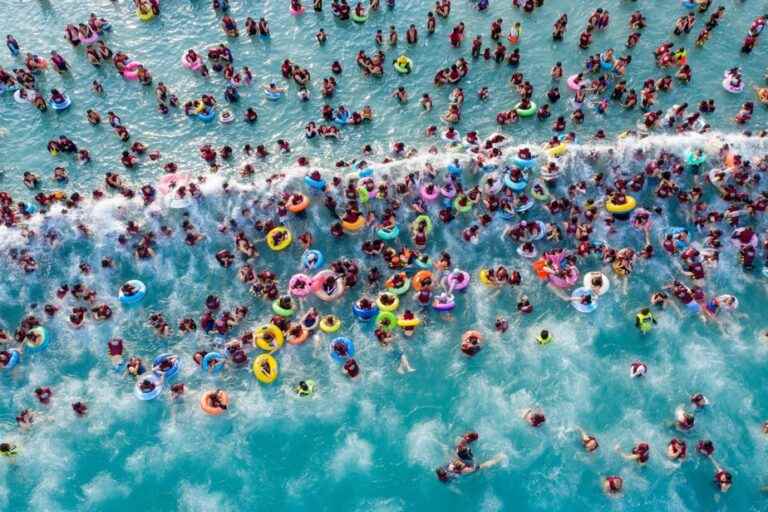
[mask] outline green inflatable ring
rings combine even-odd
[[[465,213],[469,212],[472,208],[472,203],[466,196],[462,195],[457,195],[453,202],[453,208],[457,210],[460,213]],[[459,203],[459,199],[463,197],[467,199],[467,203],[462,207]]]
[[[421,214],[415,218],[412,224],[412,227],[417,225],[423,221],[426,223],[426,234],[428,235],[432,232],[433,225],[430,217],[425,214]]]
[[[402,66],[396,62],[392,65],[396,71],[401,74],[410,74],[413,69],[413,64],[411,59],[406,57],[407,66]]]
[[[515,110],[519,116],[525,118],[530,117],[536,114],[537,110],[537,106],[535,102],[531,102],[530,108],[524,110],[519,108],[521,103],[516,104]]]
[[[357,190],[357,195],[360,202],[360,203],[364,204],[368,203],[369,199],[369,193],[366,187],[360,186]]]
[[[350,16],[350,18],[353,22],[361,24],[366,22],[368,18],[368,14],[362,15],[364,16],[359,16],[353,11]]]
[[[397,326],[397,318],[395,314],[389,311],[380,311],[376,318],[376,326],[380,328],[386,332],[392,332]]]
[[[279,305],[279,299],[274,300],[272,303],[272,309],[275,314],[285,318],[290,317],[294,315],[294,308],[287,309],[283,308]]]

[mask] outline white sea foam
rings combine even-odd
[[[130,493],[130,489],[128,485],[120,483],[116,480],[107,472],[101,472],[86,484],[80,488],[84,496],[86,506],[91,507],[96,506],[103,502],[111,499],[122,498],[126,496]]]
[[[433,468],[444,462],[450,448],[446,443],[449,434],[446,427],[438,419],[433,419],[415,424],[408,432],[405,437],[405,442],[409,464],[417,465],[428,468]]]
[[[368,442],[359,437],[356,433],[345,435],[345,437],[341,445],[332,456],[330,463],[330,468],[337,480],[342,478],[351,472],[367,472],[371,467],[373,463],[373,446]]]
[[[208,512],[214,510],[218,512],[228,512],[238,510],[229,498],[222,493],[211,489],[211,485],[203,485],[193,484],[187,481],[182,481],[180,485],[177,510],[181,512]]]

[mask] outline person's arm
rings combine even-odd
[[[507,456],[502,452],[500,452],[492,458],[478,465],[477,470],[488,469],[499,464],[505,460]]]

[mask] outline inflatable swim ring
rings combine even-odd
[[[635,198],[629,195],[625,195],[625,203],[621,204],[617,204],[613,203],[612,197],[607,200],[605,204],[605,207],[608,212],[615,214],[627,214],[635,208],[637,204]]]
[[[48,346],[49,342],[49,338],[47,330],[41,326],[37,326],[29,330],[30,333],[33,333],[38,337],[38,341],[34,341],[27,338],[24,342],[26,352],[31,353],[39,352],[43,350]]]
[[[288,286],[288,290],[291,295],[301,298],[305,297],[312,293],[312,278],[305,274],[299,273],[293,275],[289,281]]]
[[[64,97],[64,101],[63,101],[59,103],[52,101],[51,102],[51,106],[54,110],[59,111],[63,111],[67,109],[71,106],[72,102],[70,98],[70,97],[65,95]]]
[[[406,319],[402,314],[397,319],[397,326],[404,329],[413,329],[421,324],[421,319],[415,317]]]
[[[20,361],[20,350],[13,348],[8,350],[9,358],[6,364],[0,369],[7,371],[11,370],[17,366]]]
[[[722,82],[722,85],[725,90],[730,93],[735,94],[741,93],[744,89],[744,81],[742,80],[740,81],[738,86],[732,85],[730,77],[725,77]]]
[[[289,212],[296,214],[301,213],[309,207],[310,203],[309,199],[306,195],[302,194],[293,194],[289,200],[286,206]],[[299,202],[294,202],[295,196],[299,195],[300,199]]]
[[[225,357],[219,352],[214,351],[206,354],[203,358],[200,366],[201,370],[214,374],[220,373],[224,366]]]
[[[326,302],[334,301],[342,296],[345,291],[344,278],[336,275],[332,270],[324,270],[313,276],[313,281],[312,288],[316,296],[320,299]],[[324,284],[330,276],[334,279],[334,285],[332,290],[328,293],[324,288]]]
[[[252,372],[259,382],[267,384],[270,384],[276,380],[278,376],[278,364],[276,359],[270,354],[261,354],[254,359],[252,366]]]
[[[413,287],[416,291],[420,291],[425,288],[432,286],[433,274],[428,270],[423,270],[416,272],[412,279],[412,283]]]
[[[367,308],[364,308],[359,305],[359,300],[353,304],[352,310],[355,317],[361,320],[366,321],[371,319],[375,317],[378,313],[378,307],[374,304]]]
[[[138,80],[138,75],[137,70],[141,65],[141,63],[137,61],[130,61],[123,67],[122,75],[125,79],[133,81]]]
[[[326,185],[325,180],[321,179],[315,179],[308,175],[304,176],[304,181],[307,186],[315,190],[323,190]]]
[[[355,233],[359,231],[365,227],[366,223],[363,215],[359,215],[356,221],[350,222],[342,220],[341,224],[343,229],[347,232],[351,233]]]
[[[443,293],[433,299],[432,306],[435,311],[446,312],[453,310],[455,306],[455,301],[453,295],[448,293]]]
[[[384,292],[379,295],[376,302],[376,305],[380,311],[385,312],[391,312],[396,310],[399,306],[399,300],[398,296],[392,293],[388,292]],[[385,297],[387,302],[386,304],[383,299]]]
[[[537,104],[531,101],[528,109],[524,109],[520,108],[521,102],[515,105],[514,109],[517,113],[519,117],[525,118],[530,117],[536,114],[537,110]]]
[[[134,387],[134,394],[140,401],[148,401],[157,398],[163,389],[163,384],[159,376],[151,373],[145,373],[138,378]],[[144,391],[140,388],[145,381],[155,386],[150,391]]]
[[[190,70],[194,71],[198,71],[202,66],[202,59],[198,56],[197,60],[193,62],[189,62],[187,52],[181,58],[181,62],[182,66]]]
[[[571,297],[576,298],[587,296],[592,296],[592,297],[592,301],[588,304],[584,304],[580,302],[571,300],[571,305],[578,311],[582,313],[590,313],[594,311],[597,307],[596,297],[593,296],[591,291],[587,288],[582,287],[574,290]]]
[[[213,416],[217,416],[223,414],[226,409],[219,407],[210,406],[209,399],[218,392],[216,391],[208,391],[201,396],[200,405],[201,409],[207,414]],[[219,391],[219,402],[226,407],[229,405],[229,398],[227,393],[223,391]]]
[[[601,277],[602,281],[602,285],[599,289],[595,291],[598,296],[603,295],[610,289],[610,281],[606,275],[599,271],[591,271],[584,274],[583,279],[583,287],[589,291],[593,290],[592,289],[592,279],[596,277]]]
[[[289,330],[286,336],[286,340],[288,344],[295,345],[300,345],[304,343],[307,339],[310,333],[310,330],[306,328],[299,324],[299,325]],[[291,332],[294,328],[298,328],[299,332],[298,334],[294,334]]]
[[[276,351],[282,347],[284,343],[284,336],[281,330],[274,324],[267,324],[259,327],[254,331],[253,336],[254,344],[261,349],[268,352],[272,352]]]
[[[355,356],[355,346],[352,340],[346,337],[337,337],[330,342],[329,347],[329,354],[331,358],[339,364],[343,364],[347,358]],[[338,344],[342,344],[347,355],[342,355],[334,348]]]
[[[395,288],[394,285],[394,276],[389,279],[385,282],[385,287],[394,294],[398,296],[405,294],[410,288],[411,283],[410,280],[404,272],[400,272],[398,275],[403,278],[403,283],[399,286]]]
[[[573,91],[578,91],[582,88],[582,84],[583,80],[578,80],[578,74],[575,74],[570,76],[567,80],[567,87]]]
[[[178,374],[181,368],[181,362],[180,358],[176,357],[171,367],[165,370],[159,370],[158,373],[162,373],[165,381],[169,381],[175,378]],[[153,366],[158,366],[165,361],[170,359],[175,356],[169,353],[165,353],[157,356],[153,362]]]
[[[121,287],[118,294],[119,300],[122,304],[127,305],[135,304],[143,300],[145,296],[146,292],[146,285],[142,281],[136,280],[129,280],[124,284],[131,285],[136,291],[131,295],[127,295],[123,292]]]
[[[324,258],[322,253],[317,250],[311,249],[304,252],[302,256],[302,267],[307,270],[314,270],[318,268],[323,266],[324,262]]]
[[[272,250],[277,252],[281,251],[285,249],[291,244],[292,240],[292,234],[286,227],[282,226],[278,226],[269,231],[267,235],[266,240],[268,247]],[[279,234],[280,232],[284,235],[280,242],[276,243],[274,239],[275,235]]]
[[[394,69],[400,74],[410,74],[413,70],[413,63],[411,59],[403,55],[401,55],[393,64]]]
[[[234,114],[229,110],[225,109],[220,112],[219,117],[219,121],[223,124],[228,124],[234,121]]]
[[[138,18],[142,21],[146,22],[154,18],[155,14],[154,13],[151,9],[147,12],[143,14],[137,7],[136,12],[136,14]]]
[[[339,330],[341,326],[341,320],[337,316],[333,315],[325,315],[320,319],[319,326],[320,330],[326,334],[333,333]]]
[[[399,235],[400,229],[395,223],[395,225],[384,227],[379,228],[377,231],[377,236],[382,240],[386,241],[396,239]]]
[[[280,304],[280,297],[272,302],[272,309],[275,314],[284,318],[288,318],[294,315],[295,311],[293,307],[289,308],[283,308]]]

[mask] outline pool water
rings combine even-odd
[[[206,176],[203,199],[183,211],[114,196],[66,213],[59,207],[28,222],[38,235],[27,242],[17,229],[3,229],[0,283],[0,327],[12,332],[27,313],[43,318],[42,305],[53,301],[63,309],[45,324],[53,339],[46,351],[25,356],[15,371],[0,373],[0,438],[20,446],[15,463],[0,464],[0,506],[6,510],[236,510],[248,507],[284,510],[454,510],[458,508],[548,510],[763,510],[765,498],[759,489],[768,478],[760,464],[768,448],[760,424],[765,420],[768,346],[757,339],[764,326],[765,282],[759,271],[743,273],[730,244],[723,248],[719,267],[708,274],[707,294],[732,293],[741,299],[737,316],[725,316],[726,333],[693,317],[663,311],[650,335],[639,335],[633,317],[653,292],[680,274],[657,242],[664,228],[687,222],[674,201],[660,202],[665,211],[654,219],[655,259],[638,263],[625,296],[616,282],[592,315],[582,315],[544,288],[510,241],[500,241],[506,224],[499,218],[483,231],[476,246],[462,242],[460,232],[475,220],[467,214],[447,225],[438,222],[426,250],[433,258],[446,249],[474,281],[450,315],[418,310],[411,293],[402,301],[425,320],[412,337],[395,336],[416,372],[400,376],[395,349],[381,347],[373,335],[373,325],[355,320],[350,307],[364,292],[364,271],[383,262],[360,254],[361,241],[374,237],[373,230],[336,240],[326,234],[333,219],[316,195],[309,214],[284,220],[294,235],[310,230],[327,260],[354,256],[363,270],[359,285],[334,304],[308,299],[304,304],[341,317],[343,334],[355,340],[361,377],[348,379],[326,353],[331,336],[317,332],[304,346],[286,346],[276,353],[281,373],[274,385],[259,384],[247,368],[230,367],[217,376],[205,375],[191,362],[195,351],[214,349],[230,338],[178,333],[175,325],[185,316],[199,317],[209,293],[220,296],[225,310],[247,304],[250,315],[231,335],[241,335],[271,318],[269,303],[253,297],[237,277],[237,266],[222,269],[213,254],[232,247],[232,235],[218,229],[232,218],[244,226],[243,207],[250,207],[258,219],[276,218],[269,197],[278,189],[307,191],[295,159],[303,154],[329,179],[337,160],[359,158],[362,145],[372,143],[379,163],[395,139],[422,150],[416,158],[372,165],[376,181],[422,171],[428,161],[442,172],[452,157],[467,158],[424,132],[447,107],[450,88],[432,89],[434,71],[463,56],[470,61],[470,75],[460,83],[467,95],[459,132],[506,133],[512,146],[541,142],[550,136],[550,123],[527,120],[501,130],[494,115],[518,101],[508,82],[510,67],[469,58],[469,41],[498,17],[523,23],[521,70],[536,88],[535,101],[545,98],[551,64],[560,59],[568,76],[579,69],[588,53],[577,49],[576,39],[590,12],[599,5],[611,11],[609,30],[596,35],[592,54],[610,46],[623,54],[629,13],[640,8],[649,22],[632,56],[627,79],[639,90],[644,80],[664,74],[654,66],[652,50],[666,38],[688,48],[694,81],[661,95],[660,108],[714,97],[718,111],[705,117],[715,130],[712,134],[614,140],[640,116],[612,104],[606,117],[590,112],[561,165],[567,173],[556,190],[562,196],[570,179],[589,179],[595,172],[632,173],[664,149],[682,157],[691,148],[704,148],[713,163],[723,142],[748,159],[766,154],[766,139],[742,137],[730,118],[752,94],[730,95],[719,86],[724,69],[740,65],[748,88],[763,83],[764,41],[747,57],[738,52],[750,21],[760,13],[754,2],[724,1],[728,14],[703,50],[692,47],[703,18],[684,39],[671,36],[673,18],[686,12],[678,3],[612,1],[597,4],[549,0],[530,16],[497,1],[485,13],[459,2],[430,39],[423,28],[428,2],[402,1],[373,15],[364,26],[336,20],[329,11],[290,17],[286,2],[232,2],[230,11],[243,33],[245,16],[269,19],[272,39],[228,39],[237,66],[249,65],[256,82],[232,108],[238,122],[202,124],[176,111],[165,117],[156,112],[153,90],[119,78],[111,66],[95,69],[62,39],[64,26],[95,12],[112,22],[107,44],[142,62],[183,101],[211,92],[223,103],[224,80],[217,74],[206,80],[179,66],[182,52],[226,40],[208,2],[163,3],[161,16],[147,24],[138,21],[129,2],[0,2],[0,34],[13,33],[25,50],[44,55],[55,47],[73,66],[72,76],[41,75],[43,88],[60,87],[74,100],[69,111],[42,114],[5,96],[0,99],[2,188],[27,201],[37,192],[24,189],[20,173],[32,169],[43,177],[41,189],[89,192],[103,185],[104,172],[117,170],[132,186],[157,182],[165,162],[175,161],[184,172]],[[187,397],[173,402],[167,392],[147,403],[133,397],[134,380],[111,370],[105,342],[116,335],[125,339],[128,353],[149,361],[165,351],[180,355]],[[320,117],[319,83],[337,58],[345,68],[330,104],[374,108],[374,122],[344,129],[342,142],[305,140],[303,125]],[[385,49],[389,62],[403,51],[415,62],[412,75],[399,76],[388,67],[383,79],[364,78],[353,61],[357,50],[375,51],[374,31],[395,23],[402,39],[397,49]],[[480,462],[503,452],[503,464],[444,486],[433,470],[449,461],[453,440],[469,429],[481,434],[473,449]],[[125,147],[105,124],[92,128],[85,119],[86,108],[117,112],[136,139],[161,152],[162,158],[129,171],[120,168],[119,155]],[[75,301],[54,299],[54,291],[63,283],[84,283],[115,310],[112,320],[73,329],[66,318]],[[259,88],[280,78],[280,64],[286,57],[311,70],[312,101],[298,102],[293,84],[284,100],[269,103]],[[129,219],[157,232],[162,224],[174,228],[173,237],[158,238],[156,258],[140,262],[116,242]],[[301,268],[299,243],[277,254],[260,241],[254,268],[274,271],[283,284]],[[713,404],[697,414],[695,430],[682,436],[669,426],[676,408],[698,391]],[[501,264],[522,272],[523,286],[494,291],[477,282],[479,268]],[[713,439],[716,460],[734,474],[734,489],[723,495],[712,486],[713,464],[694,453],[697,439]],[[63,133],[90,151],[94,162],[85,166],[47,153],[46,141]],[[196,150],[203,144],[232,145],[237,156],[210,175]],[[197,405],[202,390],[227,389],[232,404],[224,416],[206,417]],[[642,247],[641,234],[625,225],[612,234],[598,221],[594,238],[618,247]],[[126,309],[116,300],[119,286],[128,279],[141,279],[149,289],[141,305]],[[487,345],[472,359],[457,350],[467,328],[483,331]],[[651,460],[643,469],[621,458],[639,440],[651,444]],[[685,438],[690,455],[682,464],[667,460],[663,452],[672,436]],[[623,498],[607,498],[600,489],[601,476],[620,474],[626,483]],[[36,256],[38,270],[26,275],[7,254],[25,246]],[[161,339],[147,323],[150,313],[162,311],[175,333]],[[596,454],[584,454],[575,429],[579,426],[598,436],[601,446]],[[551,25],[562,11],[570,17],[565,43],[551,42]],[[465,21],[468,37],[461,49],[449,48],[447,35],[458,21]],[[265,160],[249,159],[239,151],[246,144],[267,143],[273,154]],[[519,417],[529,407],[542,408],[548,421],[535,430]],[[181,224],[188,219],[205,238],[195,247],[184,245]],[[319,385],[313,398],[298,399],[290,388],[309,377]],[[21,432],[13,418],[26,407],[37,413],[33,428]],[[36,403],[33,389],[49,385],[55,394],[49,407]],[[62,187],[50,178],[54,165],[66,165],[71,181]],[[521,292],[536,306],[533,315],[519,316],[515,306]],[[629,364],[640,359],[649,366],[644,379],[629,379]],[[401,209],[399,246],[409,244],[405,227],[416,215]],[[404,44],[404,30],[412,22],[420,29],[418,46]],[[422,114],[417,97],[427,91],[434,96],[434,111]],[[542,348],[534,340],[542,327],[552,331],[556,341]],[[401,84],[412,98],[404,107],[389,96]],[[240,178],[237,170],[248,161],[259,170],[253,179]],[[579,262],[582,273],[603,267],[595,255]],[[511,329],[502,335],[492,329],[498,315],[509,318]],[[79,400],[89,405],[86,418],[75,417],[69,404]],[[260,112],[253,126],[239,121],[248,105]],[[722,211],[726,204],[707,186],[705,200]],[[291,142],[293,153],[283,156],[274,148],[279,137]],[[288,177],[270,189],[263,178],[282,170]],[[94,78],[103,82],[107,94],[96,98],[88,88]],[[750,130],[765,128],[765,113],[758,106]],[[482,86],[491,87],[491,100],[480,103],[473,94]],[[2,51],[0,65],[9,70],[21,64]],[[318,48],[313,35],[323,26],[329,43]],[[607,142],[589,142],[599,127],[612,137]],[[548,214],[538,205],[526,218],[548,220]],[[637,200],[651,206],[654,194],[648,186]],[[554,113],[568,112],[566,87]],[[99,269],[103,257],[115,259],[115,270]],[[81,221],[92,228],[87,238],[75,228]],[[85,261],[95,270],[84,276],[77,266]],[[479,178],[467,171],[463,182],[474,185]],[[42,233],[56,233],[56,243],[48,243]],[[381,214],[380,201],[369,206]]]

